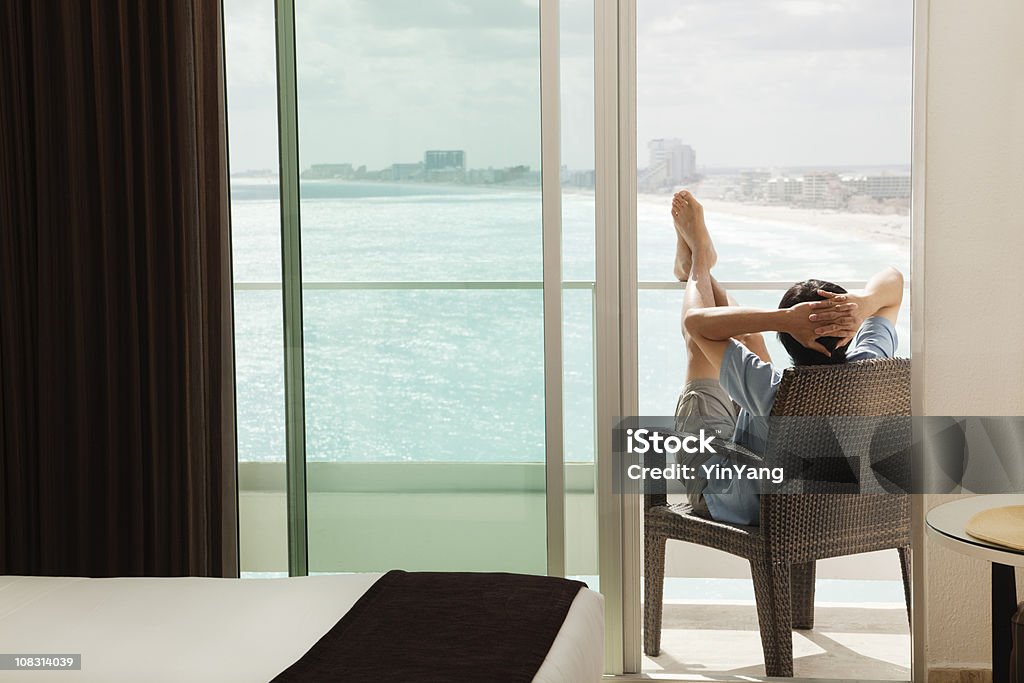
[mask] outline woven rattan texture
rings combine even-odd
[[[891,548],[898,548],[909,614],[909,497],[903,494],[866,493],[858,494],[785,494],[761,496],[761,527],[731,525],[692,515],[686,505],[666,505],[664,496],[645,496],[645,561],[644,652],[653,657],[660,653],[665,550],[667,540],[680,540],[719,549],[750,560],[767,676],[793,676],[792,628],[813,628],[814,560]],[[831,416],[854,417],[910,415],[910,361],[906,359],[879,359],[840,365],[791,368],[784,371],[772,412],[773,416]],[[765,461],[771,462],[776,451],[799,452],[834,443],[836,435],[790,428],[784,435],[770,433]],[[909,448],[910,431],[894,428],[879,442],[878,435],[843,434],[843,445],[865,451],[865,464],[872,458],[871,450]]]

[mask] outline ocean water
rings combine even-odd
[[[337,461],[542,461],[544,452],[543,311],[541,289],[306,289],[303,295],[307,459]],[[540,282],[542,270],[540,191],[320,181],[301,184],[302,265],[304,282]],[[908,270],[909,243],[865,238],[853,232],[709,213],[707,217],[720,257],[716,273],[718,279],[781,281],[817,277],[835,280],[861,280],[888,264]],[[235,308],[239,457],[244,460],[283,460],[285,454],[281,290],[237,290]],[[681,290],[641,290],[638,305],[641,414],[671,414],[683,375],[685,354],[679,333]],[[594,458],[592,290],[566,289],[563,298],[563,344],[566,460],[585,461]],[[235,283],[280,283],[279,209],[276,184],[258,179],[231,183]],[[563,279],[590,282],[594,277],[594,202],[591,194],[563,194]],[[675,237],[665,202],[641,201],[638,210],[638,274],[643,281],[671,281]],[[780,291],[735,292],[740,304],[777,306]],[[900,325],[901,348],[908,349],[906,315]],[[773,357],[784,360],[779,346],[773,344]]]

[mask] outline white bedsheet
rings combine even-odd
[[[381,574],[352,574],[272,579],[138,578],[95,579],[0,576],[0,654],[82,654],[82,671],[0,672],[0,681],[66,682],[191,681],[241,682],[268,681],[301,657],[356,601]],[[600,680],[603,663],[603,599],[591,590],[580,590],[550,651],[534,680],[539,683],[580,683]],[[379,662],[382,679],[386,679],[388,661]]]

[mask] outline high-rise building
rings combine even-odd
[[[305,179],[331,179],[335,178],[346,179],[350,179],[354,173],[353,165],[349,163],[331,163],[329,164],[314,164],[308,169],[302,172],[301,177]]]
[[[422,180],[423,168],[423,164],[418,163],[398,163],[392,164],[389,168],[382,172],[382,177],[394,181],[399,181]]]
[[[845,176],[841,180],[851,196],[865,196],[880,201],[899,199],[909,199],[911,195],[911,176],[906,173],[896,173],[884,172],[879,175],[867,175]]]
[[[664,180],[666,184],[675,184],[696,177],[696,152],[691,146],[683,144],[679,139],[655,139],[648,142],[649,157],[648,176]]]
[[[424,168],[428,173],[432,171],[465,171],[465,152],[462,150],[429,150],[425,152],[424,163]]]
[[[865,178],[866,194],[876,199],[910,198],[911,194],[911,176],[907,174],[884,174],[878,175],[870,175]]]
[[[749,200],[759,200],[767,198],[768,194],[768,183],[772,177],[772,172],[763,170],[746,170],[741,173],[740,182],[740,187],[742,198]]]
[[[846,197],[846,191],[840,178],[837,173],[829,171],[815,171],[803,174],[801,198],[803,204],[818,208],[837,208],[845,205]]]
[[[765,184],[764,198],[773,203],[783,203],[787,204],[799,199],[802,195],[803,178],[793,178],[786,176],[777,176],[769,179]]]

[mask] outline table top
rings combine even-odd
[[[937,506],[928,512],[926,518],[926,528],[929,535],[940,544],[960,553],[983,560],[1007,565],[1024,566],[1024,552],[994,544],[971,536],[965,530],[966,523],[975,514],[983,510],[1014,505],[1024,505],[1024,494],[991,494],[967,497]]]

